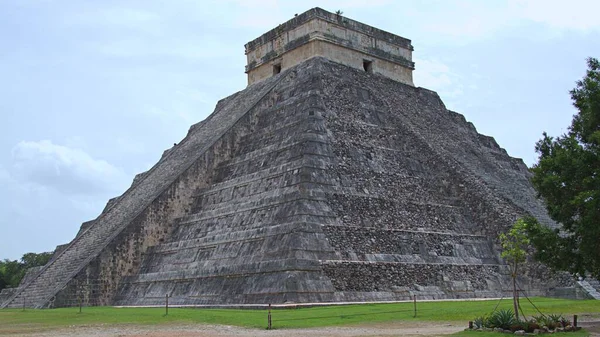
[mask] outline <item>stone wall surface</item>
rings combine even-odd
[[[395,35],[319,8],[314,8],[282,24],[258,38],[246,44],[248,84],[252,84],[274,75],[274,64],[280,70],[285,70],[309,59],[318,56],[358,69],[363,69],[365,61],[371,61],[370,71],[381,74],[400,82],[413,85],[412,74],[414,67],[412,60],[412,46],[410,40]]]
[[[497,236],[521,215],[531,214],[554,227],[528,181],[528,171],[522,161],[509,157],[491,137],[480,135],[461,115],[447,110],[436,93],[315,57],[219,102],[214,114],[192,127],[184,140],[164,154],[160,161],[91,223],[31,281],[6,300],[4,305],[17,306],[25,301],[37,307],[70,305],[76,293],[89,305],[162,305],[167,294],[172,305],[401,300],[417,295],[423,298],[499,297],[510,293],[509,274],[499,255]],[[518,281],[530,294],[543,295],[550,289],[573,285],[571,280],[532,264]]]
[[[17,288],[3,288],[0,292],[0,303],[2,303],[6,301],[12,297],[15,293],[17,290]]]

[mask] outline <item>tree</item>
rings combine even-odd
[[[28,269],[33,267],[42,266],[48,262],[52,255],[52,253],[45,252],[47,253],[25,253],[19,261],[15,260],[12,261],[7,259],[0,261],[0,290],[6,287],[17,287],[20,283]]]
[[[600,279],[600,62],[593,57],[587,60],[588,69],[584,78],[576,83],[576,87],[570,91],[573,104],[577,109],[567,133],[557,138],[550,137],[545,132],[542,139],[538,141],[535,148],[539,156],[538,162],[532,168],[532,183],[539,194],[545,201],[550,217],[562,225],[560,230],[552,230],[543,226],[532,226],[528,231],[528,235],[537,251],[534,257],[554,269],[566,271],[583,276],[587,272]]]
[[[4,265],[3,261],[0,261],[0,291],[5,288],[7,287],[7,286],[4,275]]]
[[[9,260],[5,260],[0,263],[0,267],[3,280],[5,287],[17,287],[24,274],[24,270],[22,265],[19,261],[15,260],[13,261]]]
[[[527,255],[527,249],[530,241],[527,235],[527,228],[532,221],[530,218],[519,218],[506,233],[501,233],[499,237],[501,242],[502,250],[501,256],[509,262],[513,286],[513,299],[514,311],[516,319],[519,320],[519,298],[516,283],[516,278],[518,274],[518,265],[526,261]]]
[[[43,252],[45,253],[27,253],[22,256],[21,261],[24,265],[25,269],[28,269],[33,267],[42,266],[46,264],[50,259],[52,257],[52,253],[48,252]]]

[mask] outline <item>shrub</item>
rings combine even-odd
[[[522,322],[518,322],[510,326],[509,330],[513,332],[520,330],[526,330],[525,325],[527,323]]]
[[[509,327],[512,332],[514,332],[519,330],[523,330],[528,333],[532,333],[535,329],[540,329],[540,325],[533,321],[529,321],[526,320],[522,321],[515,321],[515,323]]]
[[[541,327],[539,324],[533,321],[529,321],[531,322],[528,322],[528,330],[527,328],[526,332],[531,333],[535,330],[538,329],[542,328]]]
[[[473,327],[476,329],[480,329],[488,327],[488,319],[486,315],[484,315],[482,316],[476,317],[473,321]]]
[[[548,317],[542,314],[542,315],[537,316],[533,316],[533,320],[540,326],[548,326],[548,321],[549,323]]]
[[[507,330],[513,325],[517,323],[513,311],[509,309],[504,311],[504,309],[495,312],[490,316],[488,320],[490,328],[501,328]]]
[[[566,324],[570,324],[571,323],[562,316],[563,315],[555,314],[551,314],[547,316],[546,317],[546,325],[548,329],[553,330],[560,326],[561,326],[565,327],[566,325],[562,325],[563,321]]]

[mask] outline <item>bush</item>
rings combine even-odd
[[[556,314],[551,314],[547,316],[547,325],[548,329],[553,330],[557,328],[563,326],[561,322],[566,321],[562,315]]]
[[[488,324],[488,319],[486,315],[482,315],[484,316],[476,317],[473,322],[473,327],[476,329],[480,329],[488,327],[489,323]]]
[[[529,323],[528,321],[528,330],[527,328],[526,332],[531,333],[535,330],[538,329],[542,328],[541,327],[539,324],[534,321],[530,321]]]
[[[561,317],[559,321],[559,323],[563,328],[567,328],[566,327],[571,325],[571,321],[563,317]]]
[[[528,333],[532,333],[535,329],[540,329],[540,325],[533,321],[529,321],[525,320],[523,321],[517,321],[512,325],[511,325],[509,330],[513,332],[520,330],[523,330]]]
[[[507,311],[503,309],[495,312],[489,317],[488,322],[490,328],[501,328],[505,330],[509,330],[511,326],[517,323],[515,316],[512,310],[508,309]]]
[[[526,326],[525,328],[526,323],[522,322],[518,322],[510,326],[509,330],[513,332],[520,330],[526,330]]]
[[[551,314],[546,316],[545,315],[535,316],[533,317],[538,326],[546,326],[549,330],[553,330],[557,328],[557,327],[561,327],[565,328],[571,325],[571,321],[558,314]]]
[[[571,325],[570,321],[561,315],[552,314],[548,315],[533,316],[531,320],[516,320],[515,316],[512,310],[508,309],[509,310],[500,310],[493,313],[489,316],[484,315],[477,317],[473,320],[473,329],[494,328],[500,328],[514,332],[520,330],[530,333],[537,329],[547,328],[549,330],[554,330],[558,327],[562,327],[565,328]]]

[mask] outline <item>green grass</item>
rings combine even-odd
[[[78,313],[78,308],[69,308],[38,310],[0,310],[0,335],[25,329],[29,330],[50,329],[76,325],[125,324],[151,325],[156,324],[181,324],[202,323],[231,325],[255,328],[266,328],[267,310],[259,310],[169,308],[169,316],[164,316],[164,308],[124,308],[102,307],[84,307],[82,314]],[[413,317],[413,303],[351,305],[290,309],[276,309],[272,311],[273,328],[300,328],[364,324],[399,321],[412,322],[464,322],[465,326],[477,316],[490,313],[499,302],[495,300],[477,301],[417,302],[417,318]],[[600,301],[592,300],[567,300],[547,298],[536,298],[532,300],[542,312],[568,315],[590,313],[595,313],[600,317]],[[521,304],[526,316],[537,315],[537,311],[525,300]],[[497,309],[512,308],[512,301],[508,299],[501,301]],[[482,332],[476,336],[486,336]]]

